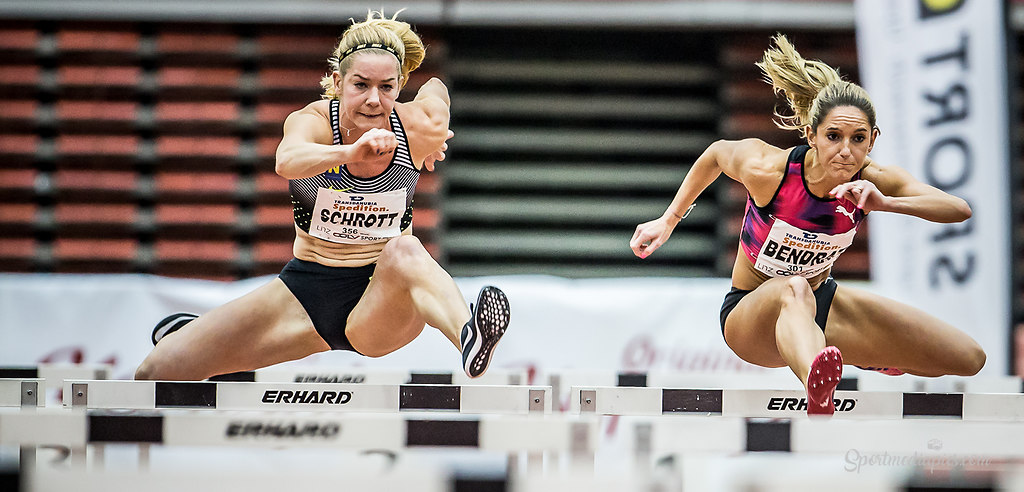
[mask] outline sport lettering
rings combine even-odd
[[[345,391],[340,392],[328,391],[299,391],[277,390],[266,390],[262,399],[262,403],[269,404],[344,404],[350,402],[353,393]]]

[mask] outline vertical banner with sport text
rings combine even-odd
[[[856,0],[857,39],[861,80],[875,102],[881,134],[871,155],[879,164],[900,166],[925,183],[967,200],[974,216],[961,224],[938,224],[900,214],[876,213],[870,216],[871,279],[881,293],[924,310],[971,334],[985,349],[988,356],[984,374],[1005,374],[1008,370],[1008,346],[1011,321],[1010,186],[1005,4],[1000,0]]]

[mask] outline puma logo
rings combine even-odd
[[[844,215],[848,217],[851,221],[851,222],[855,222],[854,217],[854,213],[851,211],[847,211],[842,205],[838,205],[835,211]]]

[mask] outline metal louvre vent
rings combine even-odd
[[[457,276],[542,273],[573,277],[620,277],[640,275],[713,275],[721,246],[716,235],[718,207],[714,188],[702,195],[700,205],[658,253],[642,262],[633,256],[627,245],[637,223],[658,217],[671,200],[691,162],[715,139],[719,115],[717,49],[712,37],[676,32],[502,30],[476,31],[469,29],[448,33],[449,62],[446,75],[452,91],[452,127],[456,134],[444,172],[447,192],[443,210],[448,229],[442,243],[450,273]]]

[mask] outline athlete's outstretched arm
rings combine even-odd
[[[934,222],[945,223],[961,222],[971,217],[972,211],[968,203],[962,199],[919,181],[904,169],[893,166],[883,167],[872,161],[862,172],[863,179],[842,184],[833,189],[831,193],[840,198],[846,198],[858,203],[859,208],[868,211],[884,211],[914,216]]]
[[[646,258],[668,240],[675,227],[699,195],[723,173],[745,185],[749,189],[758,187],[764,175],[763,170],[764,156],[774,150],[778,150],[758,139],[747,139],[738,141],[719,140],[710,145],[694,163],[686,175],[673,200],[661,217],[638,225],[629,245],[637,257]]]
[[[446,86],[441,80],[435,77],[421,85],[414,99],[408,105],[412,120],[407,123],[412,134],[410,145],[410,150],[414,162],[418,165],[422,157],[423,166],[429,171],[434,171],[434,162],[444,160],[444,152],[447,148],[446,140],[451,138],[455,134],[449,130],[450,114],[450,97]]]
[[[290,114],[285,120],[282,140],[277,148],[275,170],[279,175],[288,179],[298,179],[317,175],[339,165],[359,162],[377,157],[393,151],[397,146],[397,139],[394,133],[386,129],[374,128],[363,133],[354,143],[346,145],[333,145],[333,136],[330,123],[323,115],[315,110],[312,104]]]

